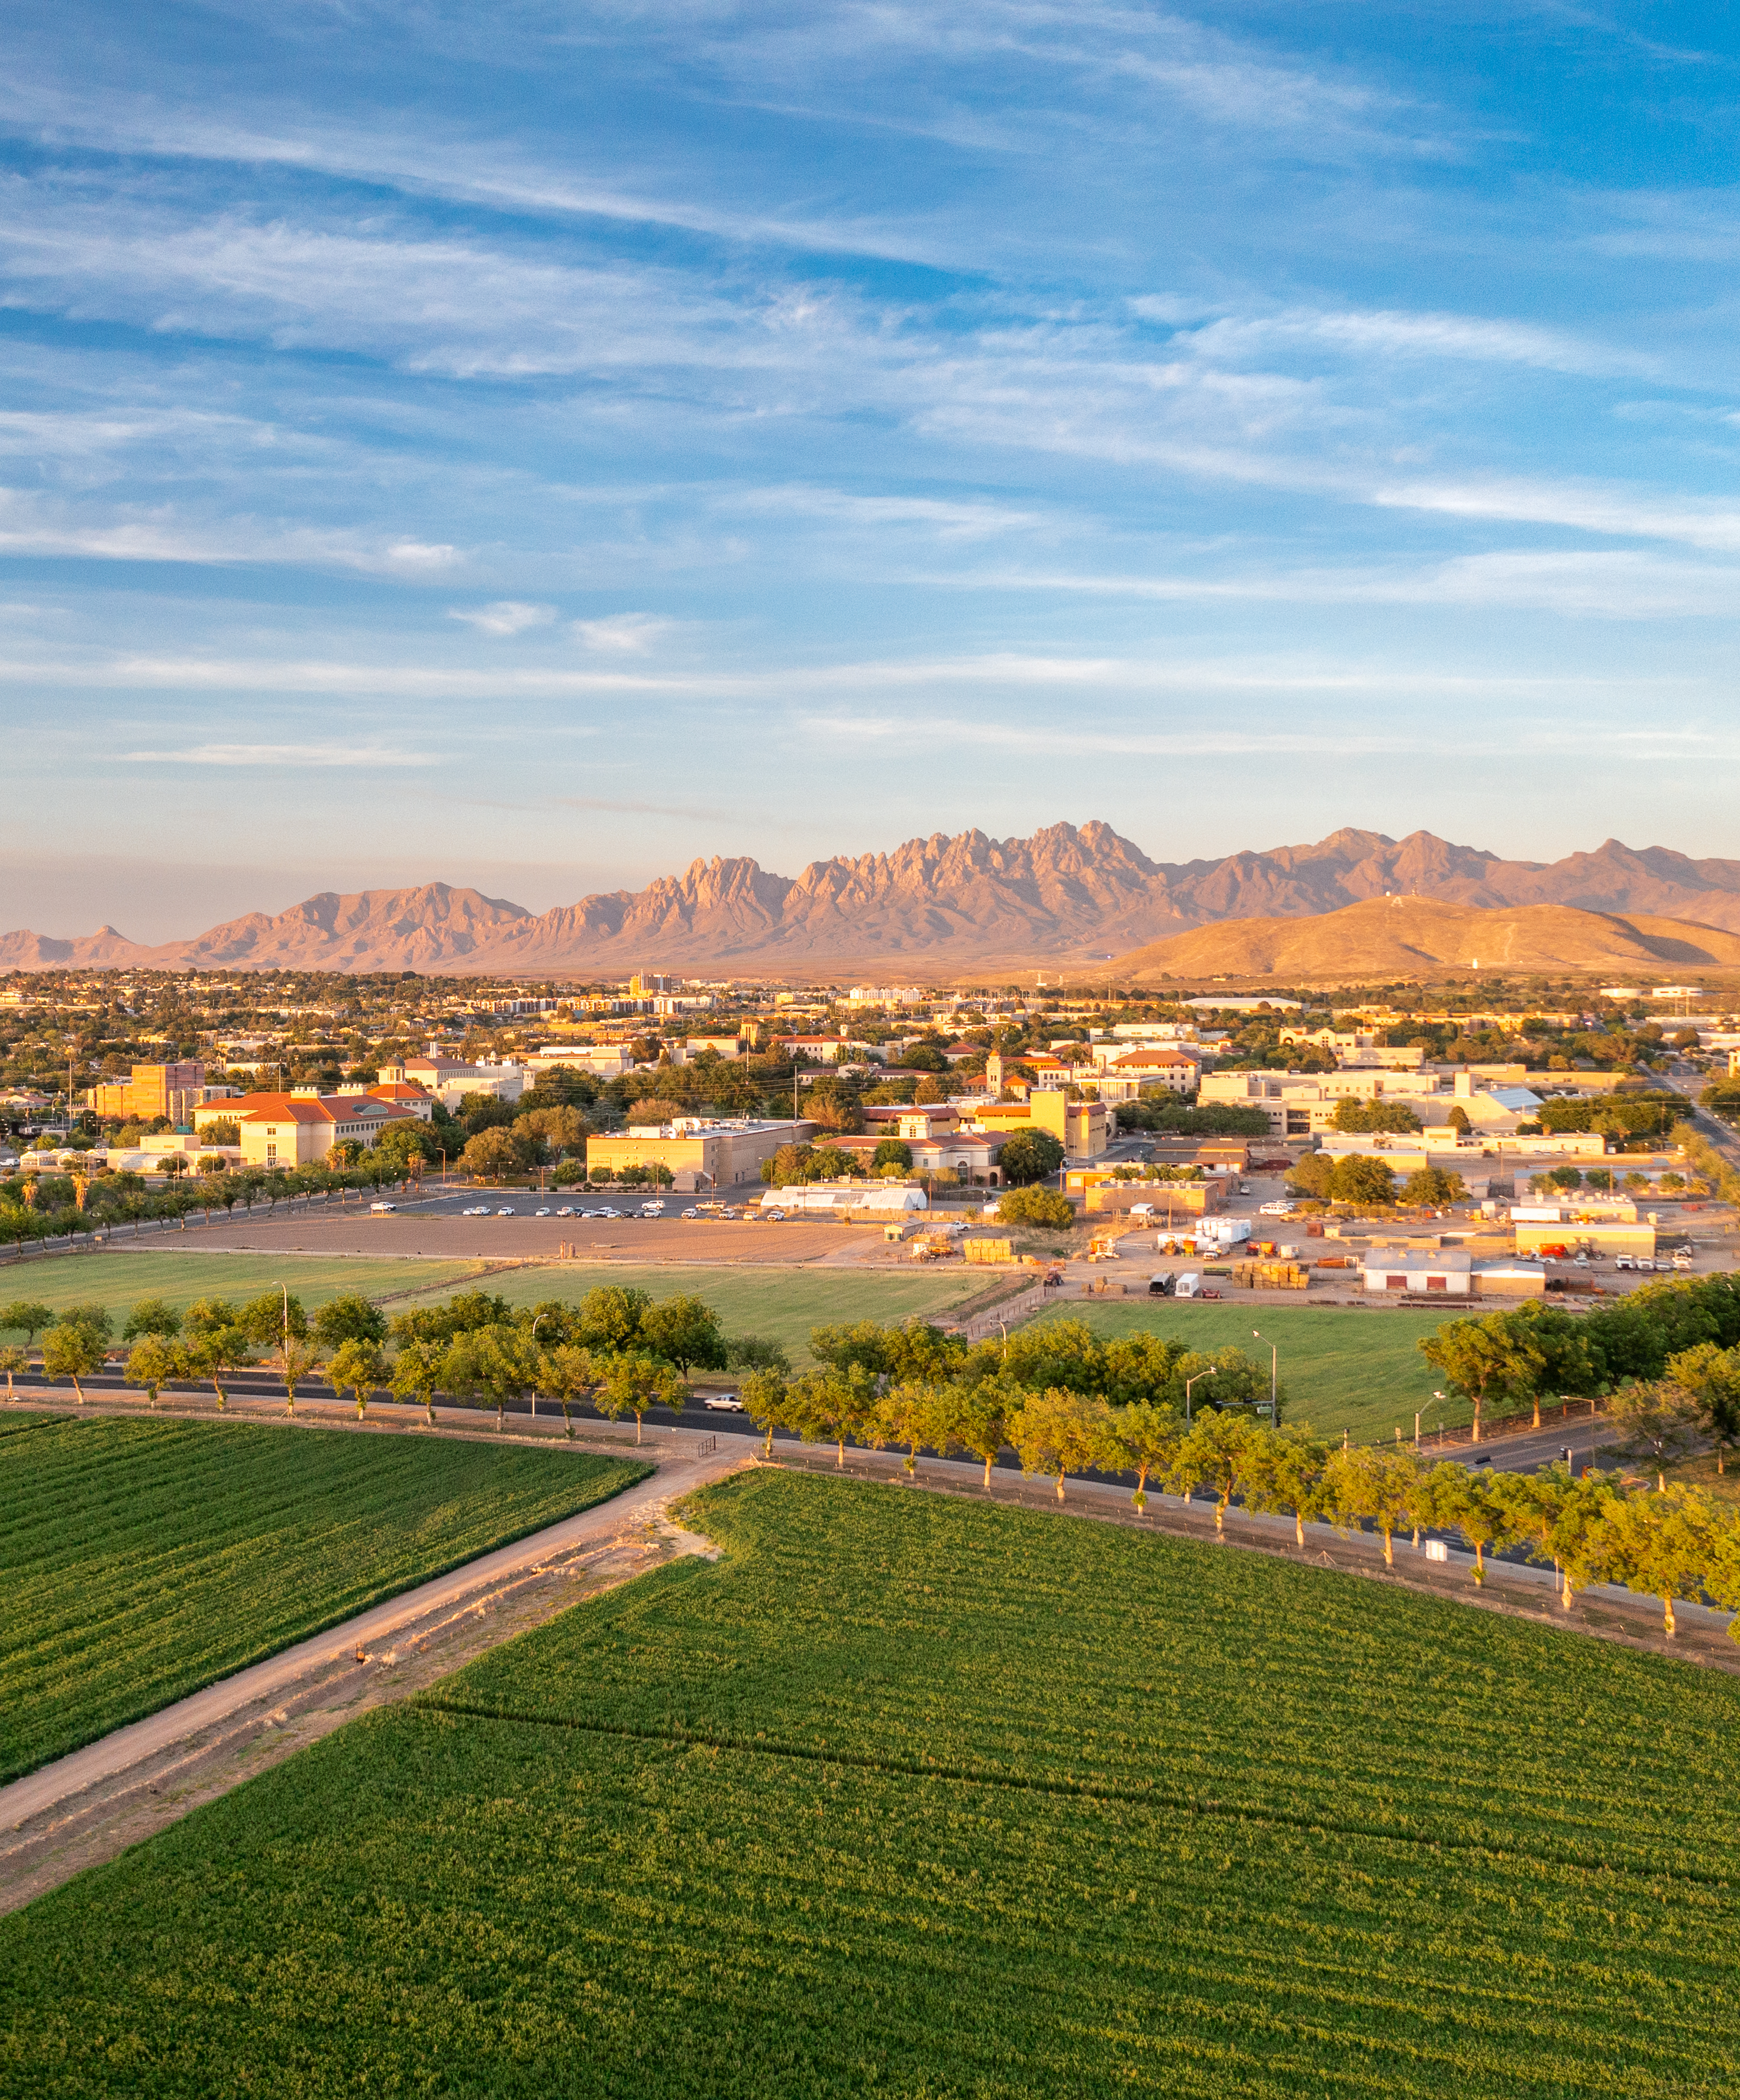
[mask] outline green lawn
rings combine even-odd
[[[1165,1300],[1068,1302],[1041,1317],[1079,1319],[1104,1339],[1148,1331],[1180,1337],[1194,1348],[1214,1350],[1232,1343],[1267,1361],[1266,1342],[1279,1348],[1279,1372],[1288,1397],[1288,1419],[1308,1423],[1319,1436],[1337,1436],[1346,1429],[1357,1440],[1388,1437],[1397,1425],[1412,1439],[1416,1409],[1422,1410],[1422,1429],[1471,1421],[1472,1407],[1453,1395],[1440,1404],[1431,1396],[1443,1379],[1418,1352],[1417,1342],[1443,1323],[1436,1312],[1192,1304]]]
[[[404,1260],[150,1251],[104,1251],[30,1263],[0,1270],[0,1304],[24,1299],[59,1308],[75,1303],[96,1301],[120,1313],[141,1298],[161,1296],[178,1310],[209,1295],[243,1300],[284,1283],[310,1308],[353,1290],[374,1299],[448,1282],[457,1287],[483,1269],[482,1262]]]
[[[699,1499],[723,1562],[685,1561],[567,1613],[403,1707],[358,1722],[0,1924],[0,2080],[32,2096],[416,2094],[821,2100],[821,2096],[1385,2095],[1389,2100],[1661,2100],[1733,2090],[1739,2051],[1739,1686],[1729,1677],[1320,1569],[1083,1521],[775,1471],[742,1476]]]
[[[812,1267],[707,1268],[565,1263],[514,1271],[489,1280],[482,1286],[521,1307],[552,1298],[577,1303],[592,1289],[611,1285],[641,1288],[659,1299],[682,1293],[698,1296],[716,1311],[728,1335],[758,1335],[781,1343],[799,1369],[809,1367],[808,1335],[816,1324],[866,1319],[897,1323],[914,1315],[932,1317],[984,1290],[995,1277],[955,1268],[952,1273],[830,1270]],[[437,1302],[451,1293],[433,1293],[426,1302]]]
[[[0,1782],[12,1778],[415,1584],[610,1496],[647,1469],[579,1454],[237,1423],[7,1417],[0,1453]]]

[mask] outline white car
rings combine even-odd
[[[665,1207],[662,1202],[644,1202],[641,1207],[641,1212],[643,1216],[662,1216]]]
[[[1260,1206],[1258,1215],[1267,1216],[1284,1217],[1292,1216],[1296,1207],[1292,1202],[1285,1200],[1276,1200]]]
[[[604,1207],[591,1214],[594,1218],[613,1220],[619,1220],[622,1214],[615,1209],[608,1207]]]
[[[533,1214],[537,1217],[548,1217],[552,1213],[548,1207],[540,1208]]]
[[[561,1217],[571,1217],[575,1215],[575,1208],[571,1206],[563,1206],[557,1209],[555,1215]]]
[[[469,1217],[488,1215],[488,1207],[485,1206],[466,1207],[460,1215]]]
[[[385,1214],[394,1212],[397,1207],[395,1202],[382,1201],[372,1203],[370,1207],[372,1214]]]
[[[705,1395],[703,1401],[703,1409],[707,1410],[742,1413],[745,1411],[742,1400],[735,1395]]]
[[[510,1217],[518,1214],[509,1207],[501,1207],[496,1211],[495,1215],[499,1217]]]
[[[693,1207],[685,1209],[681,1214],[681,1219],[693,1220],[698,1217],[698,1211]]]

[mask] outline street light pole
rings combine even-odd
[[[1186,1379],[1186,1392],[1187,1407],[1186,1410],[1187,1427],[1190,1424],[1192,1418],[1192,1390],[1195,1383],[1204,1378],[1210,1378],[1215,1374],[1215,1366],[1210,1366]]]
[[[1271,1428],[1277,1427],[1278,1374],[1278,1349],[1271,1341],[1271,1387],[1270,1408]],[[1253,1339],[1262,1339],[1258,1330],[1253,1330]]]
[[[289,1334],[288,1312],[288,1285],[280,1282],[277,1286],[282,1290],[284,1301],[283,1323],[284,1352],[287,1387],[287,1412],[294,1414],[294,1387],[289,1378]]]
[[[531,1345],[535,1352],[536,1328],[544,1320],[550,1316],[547,1313],[540,1313],[535,1317],[531,1326]],[[531,1396],[532,1418],[535,1420],[537,1395],[535,1382]]]

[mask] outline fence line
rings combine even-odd
[[[1042,1284],[1035,1285],[983,1312],[953,1325],[944,1323],[945,1330],[971,1343],[981,1340],[1006,1325],[1011,1325],[1036,1312],[1051,1299]]]

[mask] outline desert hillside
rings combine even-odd
[[[1740,935],[1691,922],[1648,915],[1625,916],[1551,904],[1486,909],[1413,896],[1372,899],[1316,917],[1251,919],[1200,929],[1121,956],[1115,967],[1125,982],[1274,976],[1301,982],[1336,982],[1469,971],[1537,972],[1696,972],[1740,968]]]

